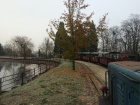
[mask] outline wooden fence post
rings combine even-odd
[[[22,72],[21,77],[21,85],[25,84],[24,83],[24,72]]]
[[[49,70],[50,68],[50,60],[49,62]]]

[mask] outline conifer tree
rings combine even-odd
[[[66,31],[64,27],[64,23],[62,22],[59,23],[58,32],[57,30],[55,40],[54,44],[55,42],[54,51],[55,55],[59,55],[59,57],[62,56],[63,50],[62,45],[63,47],[62,43],[65,44],[67,44],[63,41],[66,41],[62,39],[66,39],[65,38],[67,35]]]
[[[98,38],[95,25],[93,22],[93,20],[90,25],[90,29],[88,33],[87,40],[89,43],[88,44],[88,48],[87,46],[86,51],[91,52],[96,52],[97,51],[98,43]]]

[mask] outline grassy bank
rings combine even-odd
[[[58,67],[48,71],[48,72],[41,75],[36,78],[32,81],[28,83],[21,87],[19,87],[11,91],[7,92],[2,95],[1,96],[1,103],[4,105],[86,105],[88,100],[94,98],[89,95],[88,96],[89,92],[88,88],[86,88],[85,83],[86,82],[84,77],[82,77],[78,71],[78,67],[75,71],[71,69],[71,63],[67,61],[63,61],[61,65]]]

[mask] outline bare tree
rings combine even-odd
[[[11,41],[9,41],[7,42],[6,43],[4,46],[4,49],[6,56],[17,56],[17,50],[14,43]]]
[[[50,40],[49,38],[44,38],[43,42],[42,43],[39,47],[41,54],[47,58],[51,57],[49,56],[52,55],[53,51],[53,44]]]
[[[106,31],[108,28],[107,24],[105,20],[106,20],[106,15],[107,17],[108,13],[104,15],[102,19],[100,19],[99,24],[98,28],[97,26],[97,31],[99,38],[101,41],[102,51],[105,51],[105,40],[106,34],[103,32]]]
[[[122,38],[125,48],[125,52],[129,52],[128,53],[136,55],[139,54],[140,50],[140,15],[135,14],[131,14],[131,17],[130,15],[129,19],[123,21],[121,26],[123,35]]]
[[[122,51],[121,47],[122,48],[120,45],[121,45],[120,40],[121,42],[120,37],[120,33],[121,35],[120,28],[118,26],[114,26],[110,28],[109,31],[110,37],[110,41],[111,51]]]
[[[24,57],[25,60],[28,53],[29,56],[30,55],[34,46],[32,42],[30,41],[32,40],[25,36],[16,36],[11,40],[15,43],[15,47],[17,48],[19,54]]]
[[[108,29],[104,30],[100,35],[100,40],[101,38],[100,43],[100,47],[102,48],[99,48],[103,51],[107,51],[105,52],[111,51],[111,45],[110,47],[111,39],[110,41],[111,37]]]
[[[103,31],[101,36],[99,37],[101,38],[100,43],[102,51],[121,51],[119,52],[123,51],[124,48],[122,46],[123,42],[122,44],[121,33],[121,29],[117,26],[112,26],[114,27],[110,27],[110,28]]]

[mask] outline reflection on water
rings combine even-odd
[[[38,67],[38,65],[36,64],[27,64],[12,62],[0,62],[0,78],[2,78],[1,81],[2,82],[1,86],[1,90],[8,91],[6,90],[11,90],[11,88],[22,85],[24,83],[29,79],[33,77],[35,75],[36,75],[34,71],[34,69]]]
[[[5,77],[3,76],[13,75],[11,74],[19,73],[25,70],[26,71],[33,69],[39,66],[36,64],[27,64],[12,62],[0,62],[0,78]]]

